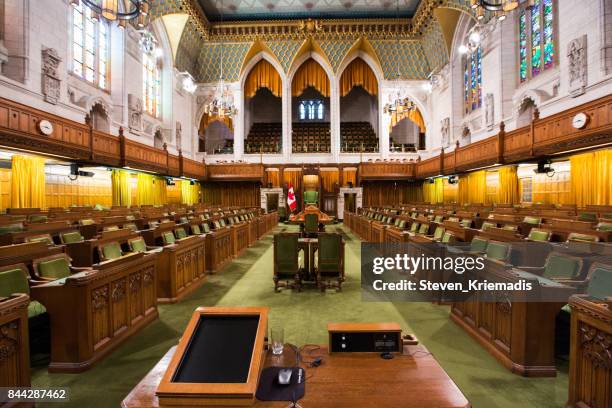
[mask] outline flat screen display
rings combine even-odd
[[[247,383],[248,375],[259,322],[259,316],[202,315],[199,320],[184,354],[173,377],[172,382],[179,383]]]

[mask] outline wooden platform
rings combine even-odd
[[[391,360],[383,360],[378,354],[354,353],[328,354],[326,346],[302,357],[308,361],[308,356],[323,356],[324,363],[316,368],[305,367],[307,380],[305,397],[299,401],[303,407],[332,408],[363,408],[456,407],[471,407],[469,402],[427,349],[423,346],[405,346],[404,353]],[[160,407],[155,391],[176,349],[174,346],[166,354],[122,402],[123,408],[153,408]],[[282,356],[275,358],[268,353],[265,366],[294,366],[295,356],[292,350],[286,347]],[[286,407],[288,402],[256,401],[253,407]]]

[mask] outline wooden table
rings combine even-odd
[[[326,346],[309,354],[303,352],[303,359],[309,361],[310,357],[323,356],[323,364],[316,368],[305,367],[307,380],[305,397],[298,402],[305,408],[359,408],[460,407],[471,407],[469,402],[427,349],[423,346],[405,346],[404,355],[395,356],[393,360],[383,360],[377,353],[338,353],[329,355]],[[122,408],[155,408],[160,407],[155,391],[177,347],[173,347],[137,385],[122,402]],[[266,366],[290,366],[295,364],[295,353],[287,347],[281,357],[273,357],[269,352],[266,358]],[[286,407],[288,402],[256,401],[252,406],[276,408]]]

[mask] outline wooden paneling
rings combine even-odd
[[[162,150],[133,141],[126,138],[122,138],[123,146],[124,161],[125,165],[133,168],[158,172],[166,175],[168,168],[168,158],[166,150]]]
[[[442,167],[441,160],[440,156],[436,156],[431,158],[418,162],[416,166],[416,174],[417,178],[422,179],[429,177],[438,175],[442,173]]]
[[[419,198],[419,193],[423,192],[420,183],[414,183],[403,181],[394,182],[390,181],[371,181],[362,183],[363,191],[363,207],[375,207],[391,205],[398,205],[402,203],[420,201],[422,200],[422,194]]]
[[[110,176],[106,177],[80,177],[74,181],[63,175],[53,175],[47,174],[45,178],[46,198],[46,202],[47,208],[52,207],[91,206],[98,204],[109,207],[112,206],[112,189]]]
[[[185,158],[181,156],[182,158],[182,172],[184,176],[199,179],[205,178],[206,174],[206,166],[202,163],[189,159]]]
[[[177,177],[181,175],[180,172],[180,158],[181,157],[168,154],[168,169],[167,171],[169,175]]]
[[[245,163],[241,164],[227,164],[207,165],[207,175],[209,180],[239,181],[246,180],[258,181],[263,183],[264,179],[264,166],[261,164],[250,164]]]
[[[121,148],[120,139],[117,137],[104,132],[101,132],[96,130],[92,130],[92,161],[117,166],[121,166]]]
[[[457,149],[455,157],[455,167],[457,171],[463,171],[474,168],[498,163],[499,155],[498,147],[499,145],[497,135],[468,145]]]
[[[194,290],[201,286],[206,271],[205,240],[204,236],[191,236],[177,241],[175,245],[170,245],[163,248],[162,252],[158,254],[158,301],[161,303],[174,303],[179,301]]]
[[[203,201],[208,204],[215,206],[225,207],[229,206],[248,207],[259,207],[261,198],[260,193],[260,184],[251,182],[211,182],[203,184]]]
[[[29,351],[28,330],[28,310],[29,298],[26,294],[21,294],[5,298],[0,299],[0,387],[30,387],[30,377]]]
[[[503,138],[503,144],[504,158],[506,162],[511,162],[529,157],[532,155],[532,147],[531,126],[526,126],[507,133],[506,132]]]
[[[361,163],[359,167],[359,173],[361,180],[381,180],[388,179],[401,180],[414,179],[415,175],[415,163],[378,162],[369,162],[365,163]]]

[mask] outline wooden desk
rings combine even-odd
[[[232,255],[232,250],[231,227],[222,227],[206,234],[206,271],[212,273],[222,268],[227,262],[231,261]]]
[[[95,239],[91,239],[80,242],[66,244],[66,252],[72,259],[72,265],[79,267],[89,267],[101,261],[99,252],[99,248],[111,242],[117,242],[124,247],[125,247],[130,239],[138,238],[139,234],[128,229],[120,229],[118,230],[104,231]]]
[[[157,257],[158,291],[157,295],[159,303],[176,303],[203,284],[206,270],[206,261],[205,250],[206,244],[204,236],[189,236],[185,238],[177,240],[175,244],[164,246],[162,250]]]
[[[95,269],[31,288],[31,297],[43,304],[50,316],[51,326],[51,352],[49,372],[82,372],[88,368],[158,316],[156,288],[156,255],[137,253],[128,255],[112,261],[94,265]]]
[[[328,408],[380,408],[441,407],[448,408],[471,407],[469,402],[427,349],[423,345],[404,347],[405,354],[414,354],[397,356],[391,360],[382,360],[378,354],[362,353],[350,353],[328,354],[326,346],[322,348],[312,355],[323,356],[324,363],[316,368],[305,367],[307,380],[305,397],[298,402],[305,407]],[[156,408],[160,407],[155,391],[176,349],[172,347],[150,372],[136,386],[121,403],[122,408]],[[281,357],[273,357],[269,351],[266,358],[265,366],[290,366],[295,364],[294,351],[287,347]],[[252,407],[271,408],[287,407],[288,402],[278,401],[262,401],[256,400]]]
[[[610,387],[612,382],[612,362],[611,358],[612,336],[612,307],[602,303],[594,303],[581,296],[572,296],[569,303],[572,309],[571,320],[570,370],[568,407],[595,408],[604,408],[612,406],[612,391]]]
[[[0,298],[0,337],[2,340],[0,343],[0,387],[29,387],[31,383],[30,378],[29,346],[28,327],[28,314],[27,310],[29,302],[29,297],[25,294],[21,294],[5,298]]]

